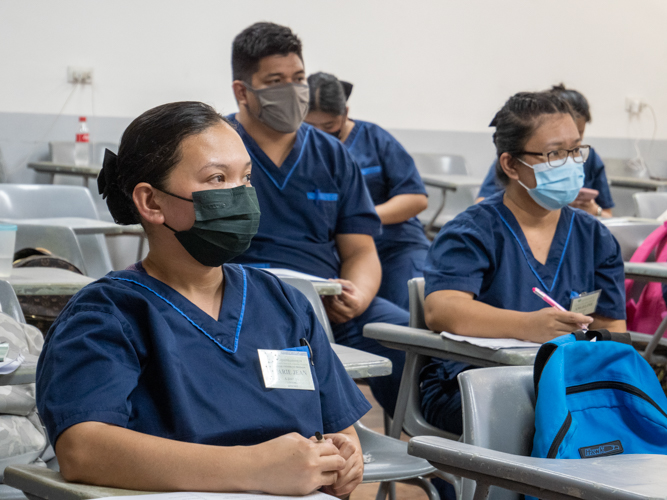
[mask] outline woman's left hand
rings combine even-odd
[[[331,439],[333,443],[339,450],[340,455],[345,459],[345,465],[344,469],[338,472],[337,479],[334,484],[320,488],[325,493],[339,497],[348,496],[356,487],[362,481],[364,468],[363,463],[363,454],[359,445],[348,435],[342,433],[324,434],[324,439]]]
[[[592,215],[597,216],[598,214],[599,205],[593,200],[588,200],[584,201],[576,200],[569,204],[571,206],[583,210]]]

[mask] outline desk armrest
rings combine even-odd
[[[493,349],[444,338],[439,334],[428,330],[384,323],[371,323],[364,326],[363,333],[365,337],[372,338],[379,341],[384,346],[396,349],[428,356],[464,362],[478,366],[529,365],[534,364],[534,360],[538,347],[521,348]]]
[[[41,466],[33,465],[21,465],[6,467],[4,475],[4,483],[12,487],[24,491],[30,499],[67,500],[84,500],[115,496],[142,495],[154,492],[137,491],[105,487],[94,486],[67,482],[60,473]]]
[[[500,486],[522,493],[545,498],[577,498],[593,500],[614,499],[666,499],[667,481],[664,472],[667,462],[667,455],[619,455],[582,460],[566,459],[545,459],[514,455],[437,437],[422,436],[410,439],[408,453],[425,459],[441,470],[476,480],[480,483]],[[562,495],[557,497],[545,492],[552,492]]]

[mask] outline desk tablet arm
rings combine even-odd
[[[100,498],[111,496],[122,496],[147,494],[153,492],[127,490],[115,488],[86,485],[77,483],[71,483],[65,480],[60,473],[41,466],[33,465],[19,465],[6,467],[4,475],[4,484],[23,491],[30,500],[84,500]]]
[[[546,500],[552,499],[619,500],[667,499],[667,480],[664,473],[667,457],[663,455],[618,455],[586,460],[537,458],[506,453],[468,444],[436,437],[423,436],[412,438],[409,443],[408,453],[425,459],[440,470],[475,480],[477,484],[474,500],[482,500],[487,498],[489,486],[496,486]]]

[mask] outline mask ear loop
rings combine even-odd
[[[194,203],[194,200],[185,198],[170,192],[163,189],[155,188],[156,189],[168,195],[182,200],[187,201]],[[174,229],[168,225],[164,222],[163,221],[163,225],[175,233],[179,232]]]

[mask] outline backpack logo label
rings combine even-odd
[[[614,455],[623,453],[623,447],[620,440],[619,440],[597,445],[579,448],[579,453],[581,458],[593,458]]]

